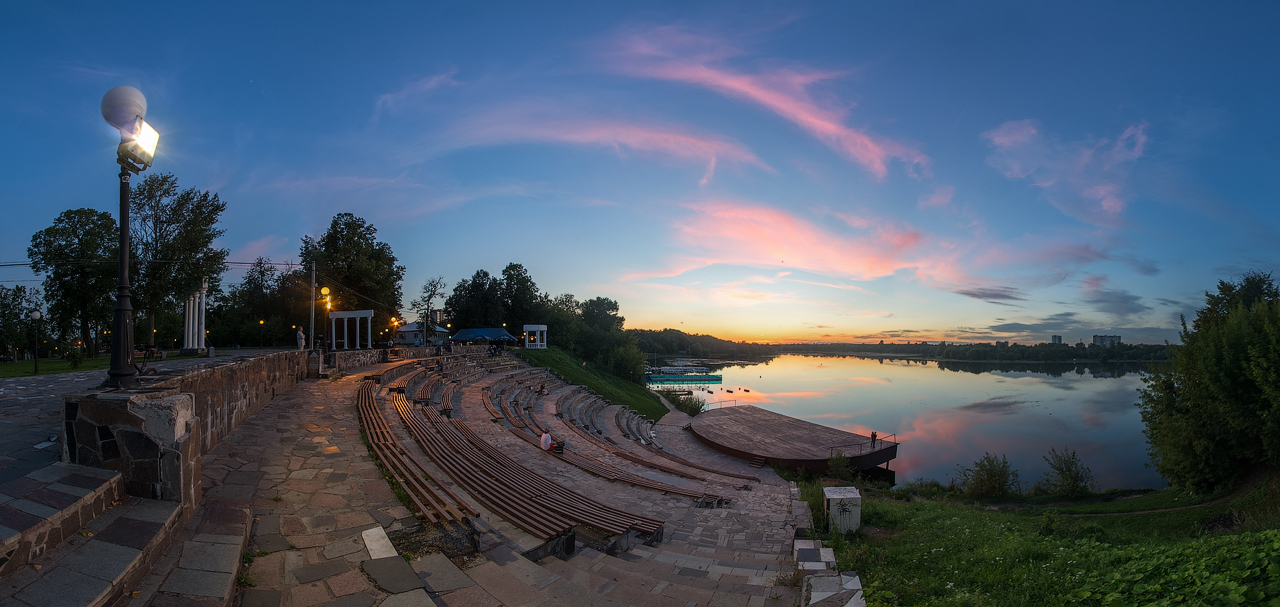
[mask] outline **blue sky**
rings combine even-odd
[[[496,273],[509,261],[523,263],[544,291],[618,299],[629,327],[671,327],[752,341],[914,339],[1046,341],[1118,333],[1131,343],[1176,340],[1177,314],[1193,313],[1206,289],[1250,269],[1271,270],[1277,257],[1280,136],[1276,116],[1279,7],[1273,4],[1097,3],[1029,7],[1022,3],[646,3],[641,7],[585,2],[470,6],[414,3],[225,3],[199,10],[178,3],[134,4],[130,13],[99,4],[32,3],[5,7],[0,24],[0,106],[5,110],[1,197],[7,218],[0,261],[23,261],[30,236],[67,208],[86,206],[116,212],[115,133],[100,117],[97,104],[108,88],[125,83],[143,90],[162,141],[154,170],[174,173],[182,186],[216,191],[228,204],[223,241],[235,261],[296,259],[300,236],[321,233],[334,213],[351,211],[373,223],[407,268],[407,297],[429,276],[444,275],[451,285],[482,267]],[[33,285],[29,271],[5,268],[0,283]]]

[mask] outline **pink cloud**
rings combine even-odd
[[[1043,190],[1049,201],[1064,214],[1097,226],[1115,228],[1121,226],[1121,215],[1127,205],[1124,187],[1130,165],[1142,156],[1147,142],[1146,123],[1130,125],[1113,141],[1108,139],[1064,144],[1044,136],[1031,120],[1009,121],[996,128],[981,134],[993,149],[986,161],[1009,179],[1027,179],[1034,186]]]
[[[741,53],[715,38],[693,35],[680,28],[667,26],[627,36],[617,46],[615,69],[631,75],[680,82],[705,87],[727,96],[759,105],[790,121],[843,156],[861,165],[879,178],[885,176],[889,160],[902,160],[914,168],[927,169],[930,158],[911,146],[867,133],[844,124],[846,108],[825,107],[814,100],[809,91],[810,86],[838,77],[842,73],[804,68],[776,68],[756,73],[736,71],[723,65],[724,60]]]
[[[511,142],[532,141],[566,143],[609,148],[620,155],[626,150],[706,163],[700,183],[704,185],[710,181],[720,160],[737,164],[754,166],[770,171],[774,171],[741,143],[698,133],[676,126],[652,126],[595,118],[550,118],[534,116],[521,110],[494,112],[474,119],[455,131],[456,146],[488,145]]]
[[[921,209],[928,208],[935,208],[944,207],[950,203],[954,193],[954,186],[946,186],[948,187],[939,188],[932,194],[928,196],[922,196],[919,201],[919,205]]]
[[[703,267],[716,263],[768,268],[784,268],[855,280],[868,280],[891,275],[902,269],[930,281],[948,283],[969,279],[953,268],[952,252],[939,253],[929,246],[923,233],[914,227],[870,220],[860,221],[863,233],[853,236],[830,231],[780,209],[749,203],[726,200],[713,200],[688,206],[695,212],[674,225],[679,238],[691,249],[707,251],[692,267]]]

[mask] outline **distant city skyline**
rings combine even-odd
[[[629,328],[671,328],[745,341],[1042,341],[1122,334],[1125,343],[1177,342],[1180,315],[1193,316],[1206,291],[1251,269],[1272,271],[1280,254],[1280,127],[1272,107],[1280,82],[1274,32],[1280,7],[1274,4],[1092,3],[1061,5],[916,3],[667,3],[628,6],[567,3],[458,5],[311,3],[302,8],[234,2],[202,7],[156,3],[120,7],[42,3],[8,6],[0,30],[2,102],[4,234],[0,262],[23,262],[30,237],[66,209],[86,206],[116,214],[115,133],[97,113],[106,90],[127,83],[147,94],[150,122],[162,134],[153,172],[173,172],[180,186],[216,191],[228,204],[222,241],[234,261],[297,260],[301,236],[321,234],[335,213],[351,212],[370,221],[406,267],[404,310],[424,280],[442,274],[451,286],[482,268],[496,274],[509,262],[522,263],[544,291],[616,299]],[[0,267],[0,284],[39,284],[27,268]]]

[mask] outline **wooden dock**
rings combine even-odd
[[[898,442],[877,439],[873,445],[870,437],[840,430],[794,418],[754,406],[735,406],[708,410],[694,417],[689,429],[703,443],[724,453],[750,461],[762,461],[770,465],[819,471],[826,469],[828,458],[838,451],[848,457],[853,470],[868,470],[887,463],[896,457]]]

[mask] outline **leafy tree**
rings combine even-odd
[[[504,318],[510,332],[517,337],[525,324],[544,324],[532,322],[538,314],[539,302],[539,289],[522,264],[509,263],[503,270],[499,291],[502,302]]]
[[[446,314],[449,318],[454,330],[469,328],[488,328],[501,327],[503,322],[503,305],[501,295],[501,281],[481,268],[471,278],[459,281],[445,303]]]
[[[618,315],[619,306],[616,301],[601,297],[597,297],[581,303],[581,313],[583,321],[588,327],[603,331],[619,330],[623,325],[625,319]]]
[[[216,285],[226,268],[227,249],[214,248],[212,243],[226,231],[216,227],[227,205],[216,194],[191,188],[180,191],[175,177],[168,173],[148,175],[141,183],[134,186],[130,201],[133,260],[136,267],[133,292],[134,308],[148,319],[147,343],[154,346],[157,315],[164,313],[174,313],[190,293],[200,287],[203,278]]]
[[[0,353],[16,359],[19,350],[26,351],[31,344],[31,321],[28,315],[30,311],[41,307],[40,290],[20,285],[10,288],[0,284]]]
[[[1280,336],[1280,300],[1268,274],[1250,273],[1240,283],[1220,282],[1218,294],[1207,294],[1207,306],[1199,312],[1191,330],[1183,326],[1181,345],[1171,347],[1173,355],[1169,363],[1152,369],[1144,378],[1144,387],[1139,405],[1154,467],[1173,484],[1197,493],[1208,493],[1238,480],[1256,463],[1280,464],[1280,349],[1276,341]]]
[[[1004,455],[998,456],[984,452],[984,456],[975,462],[973,468],[958,466],[956,482],[967,493],[975,497],[984,498],[1002,497],[1018,491],[1019,483],[1018,475]]]
[[[43,283],[48,309],[48,322],[52,333],[64,335],[74,331],[93,356],[97,353],[97,338],[105,327],[110,326],[114,304],[118,270],[117,262],[118,238],[117,224],[110,214],[87,208],[65,210],[55,219],[53,225],[33,235],[28,252],[32,270],[46,275]]]
[[[852,476],[852,470],[849,459],[842,451],[838,451],[828,458],[828,466],[827,475],[836,479],[850,479]]]
[[[442,275],[429,279],[423,284],[420,297],[412,301],[408,307],[418,316],[420,325],[424,331],[431,325],[432,321],[430,317],[434,300],[444,297],[444,291],[447,285]]]
[[[317,239],[304,235],[300,253],[303,268],[309,268],[311,263],[315,262],[320,282],[331,289],[331,297],[335,310],[373,309],[375,316],[374,325],[389,325],[391,318],[398,317],[402,299],[402,284],[405,267],[400,265],[389,244],[377,240],[375,227],[351,213],[341,213],[334,216],[327,231]]]
[[[1087,495],[1093,491],[1095,487],[1094,477],[1089,467],[1083,464],[1075,450],[1066,447],[1060,452],[1052,447],[1044,459],[1051,469],[1036,486],[1038,490],[1051,495],[1066,497],[1078,497]]]

